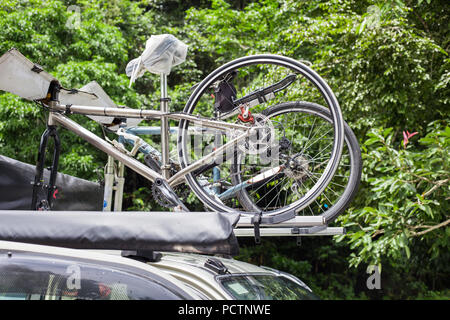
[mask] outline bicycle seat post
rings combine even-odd
[[[170,177],[169,147],[169,136],[170,132],[169,123],[167,117],[163,116],[161,119],[161,144],[162,162],[161,171],[164,178],[169,179]],[[160,76],[161,82],[161,97],[160,101],[161,107],[161,113],[169,113],[169,103],[170,99],[167,95],[167,75],[162,72]]]

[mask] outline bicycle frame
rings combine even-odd
[[[219,187],[207,188],[209,193],[217,197],[221,200],[226,200],[236,195],[241,190],[253,184],[257,183],[281,172],[283,168],[281,166],[277,166],[258,175],[247,181],[245,181],[230,188],[223,192],[222,193]],[[128,144],[134,147],[136,142],[127,134],[134,136],[143,135],[161,135],[161,127],[152,127],[140,126],[138,127],[131,127],[126,129],[123,136],[120,132],[119,134],[119,143]],[[160,152],[147,143],[143,142],[143,144],[139,146],[138,150],[146,155],[151,154],[155,156],[161,164],[162,160],[162,157]],[[220,180],[220,170],[213,166],[213,183],[218,183]],[[174,133],[178,132],[178,128],[172,128],[170,133]],[[207,130],[204,130],[207,134]]]
[[[50,112],[48,121],[48,125],[59,125],[76,134],[95,147],[104,152],[142,176],[153,182],[157,179],[161,179],[165,181],[172,187],[182,182],[186,174],[190,173],[223,154],[230,147],[236,144],[249,136],[254,128],[248,128],[247,126],[202,118],[186,114],[178,113],[168,113],[165,108],[161,111],[153,110],[143,110],[116,108],[107,108],[87,106],[69,105],[61,105],[56,101],[51,101],[48,105]],[[159,119],[163,121],[174,120],[185,120],[200,124],[204,127],[225,130],[223,129],[241,130],[243,133],[215,150],[211,153],[197,160],[171,177],[166,174],[166,176],[158,173],[132,157],[120,151],[108,142],[94,134],[77,123],[65,116],[60,112],[73,113],[87,115],[96,115],[118,117],[152,119]],[[167,146],[162,148],[162,155],[163,165],[168,165],[169,161],[168,141],[166,145],[164,138],[162,144]]]
[[[126,108],[100,106],[63,104],[59,103],[59,94],[61,87],[57,81],[52,81],[49,88],[47,99],[40,102],[50,110],[47,126],[54,128],[58,125],[68,129],[98,149],[104,152],[109,156],[105,174],[105,184],[104,205],[104,210],[110,210],[112,205],[111,200],[113,188],[116,192],[114,207],[121,208],[121,200],[123,193],[124,178],[123,171],[125,166],[147,179],[153,182],[169,201],[181,210],[188,210],[173,191],[173,187],[184,182],[186,176],[195,171],[202,171],[207,167],[213,169],[213,187],[208,187],[205,179],[205,189],[210,195],[223,200],[230,198],[253,182],[246,181],[224,192],[217,185],[220,181],[220,171],[213,165],[226,154],[226,162],[230,151],[234,154],[238,144],[259,129],[259,126],[248,127],[242,124],[223,122],[224,119],[214,120],[185,113],[169,112],[167,92],[167,75],[161,74],[161,110],[141,110]],[[146,147],[156,153],[160,162],[160,170],[147,166],[134,158],[138,145],[133,148],[134,153],[126,150],[122,144],[127,140],[119,134],[119,142],[101,138],[64,115],[73,114],[117,118],[155,119],[160,120],[161,124],[159,132],[161,136],[161,153],[146,143]],[[188,121],[202,126],[202,131],[214,128],[215,142],[214,151],[191,163],[171,176],[171,160],[169,156],[169,137],[170,131],[169,120]],[[234,132],[231,139],[221,146],[220,133],[228,130],[238,131],[238,136]],[[114,160],[119,161],[118,176],[114,176]],[[142,126],[135,129],[144,130]],[[34,200],[31,207],[36,205]],[[113,187],[115,180],[117,185]]]

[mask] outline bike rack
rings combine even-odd
[[[303,229],[295,227],[283,227],[273,228],[267,227],[269,228],[260,228],[260,236],[271,237],[280,237],[291,236],[295,237],[308,236],[328,236],[341,235],[345,234],[345,228],[341,227],[326,227],[316,232],[309,232],[308,229],[310,228],[303,228]],[[255,230],[252,228],[235,228],[234,232],[237,237],[255,237]]]
[[[255,242],[259,244],[261,237],[284,237],[289,236],[293,237],[314,236],[326,236],[343,235],[347,231],[342,227],[328,227],[323,216],[297,216],[292,212],[281,216],[265,217],[261,217],[260,222],[255,225],[255,215],[241,215],[239,220],[234,229],[235,235],[238,237],[255,237]],[[111,184],[107,184],[113,189],[116,190],[115,199],[116,204],[118,200],[117,197],[121,197],[123,193],[117,191],[115,187]],[[121,206],[117,207],[115,206],[114,211],[121,211]],[[107,193],[111,195],[112,192],[108,192],[105,184],[105,194]],[[104,211],[111,211],[111,208],[104,208]]]
[[[254,237],[257,244],[261,243],[261,237],[296,237],[298,242],[300,237],[309,236],[327,236],[342,235],[346,233],[345,227],[328,227],[323,216],[296,216],[294,212],[290,212],[282,215],[264,217],[257,214],[242,215],[234,228],[234,232],[237,237]],[[118,198],[123,197],[123,182],[119,183],[117,175],[111,174],[112,181],[105,185],[105,193],[112,197],[112,190],[116,191],[114,197],[114,211],[121,211],[121,202]],[[111,206],[104,207],[103,211],[111,211]],[[109,197],[109,203],[113,201]],[[260,221],[256,221],[258,217]],[[109,186],[110,190],[107,190]]]
[[[246,216],[241,216],[234,230],[235,235],[238,237],[254,237],[257,244],[261,243],[261,237],[287,237],[285,236],[297,237],[298,244],[301,236],[327,236],[342,235],[346,233],[345,228],[339,227],[328,227],[323,216],[294,216],[293,218],[279,222],[275,222],[268,217],[260,219],[260,223],[255,223],[255,217],[244,215]]]

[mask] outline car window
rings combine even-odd
[[[148,276],[144,277],[119,267],[88,260],[81,260],[73,258],[61,259],[63,258],[29,253],[10,253],[0,252],[0,299],[45,300],[85,299],[90,300],[138,300],[142,299],[151,300],[165,300],[180,299],[181,296],[158,281],[154,281]]]
[[[318,297],[301,285],[287,278],[282,276],[263,274],[244,274],[242,275],[229,275],[217,277],[218,280],[227,292],[228,292],[235,298],[239,300],[313,300],[318,299]]]

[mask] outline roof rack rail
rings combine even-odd
[[[120,253],[122,257],[126,257],[131,259],[136,260],[143,262],[157,262],[161,260],[162,256],[161,252],[157,252],[152,250],[124,250]]]

